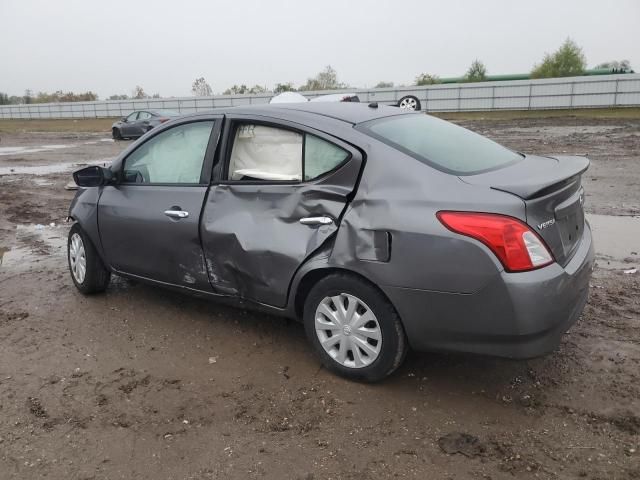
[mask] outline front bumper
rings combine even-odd
[[[470,294],[459,294],[393,287],[382,288],[396,308],[402,320],[410,345],[418,351],[439,350],[468,352],[514,358],[529,358],[542,355],[556,349],[562,336],[580,316],[587,301],[589,284],[595,258],[591,231],[586,223],[581,243],[571,261],[564,267],[556,263],[534,271],[518,273],[502,272],[480,291]]]

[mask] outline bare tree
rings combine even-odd
[[[204,77],[200,77],[195,80],[192,85],[192,91],[193,95],[198,96],[212,96],[213,92],[211,87],[205,79]]]
[[[626,60],[603,62],[605,63],[598,64],[595,68],[599,69],[603,68],[607,68],[612,69],[623,71],[630,71],[632,70],[631,66],[630,61],[625,59]]]
[[[137,85],[133,91],[132,94],[132,98],[137,99],[142,99],[147,98],[147,96],[144,90],[141,86]]]
[[[416,77],[415,84],[419,86],[426,85],[431,85],[441,83],[439,77],[436,75],[434,75],[426,73],[422,73]]]
[[[277,83],[273,90],[273,92],[277,94],[290,91],[294,91],[296,90],[292,82],[288,82],[286,83]]]
[[[318,90],[326,90],[346,88],[345,84],[338,81],[336,72],[329,64],[324,70],[320,72],[314,77],[308,79],[306,84],[297,89],[303,91]]]

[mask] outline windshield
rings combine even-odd
[[[446,121],[424,114],[408,114],[383,118],[360,124],[358,129],[429,165],[441,170],[458,175],[469,175],[495,169],[516,162],[524,157],[487,138]]]

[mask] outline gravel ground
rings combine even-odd
[[[63,222],[73,193],[64,189],[73,163],[98,162],[117,155],[127,144],[108,141],[104,133],[0,133],[0,479],[148,479],[275,478],[280,479],[479,478],[492,479],[531,478],[640,479],[640,274],[623,273],[640,265],[640,243],[633,233],[640,210],[640,120],[553,119],[459,122],[518,150],[537,153],[588,153],[593,163],[584,180],[589,215],[617,220],[616,243],[605,227],[596,238],[599,265],[594,274],[590,299],[583,315],[555,353],[539,359],[518,362],[466,355],[412,353],[398,373],[377,386],[352,383],[328,374],[309,351],[301,325],[262,314],[233,309],[115,278],[105,295],[83,297],[74,288],[66,268],[65,247],[68,226]]]

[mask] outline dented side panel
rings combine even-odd
[[[84,232],[88,235],[100,255],[104,260],[104,254],[99,235],[97,216],[98,202],[100,193],[100,189],[96,188],[85,188],[79,187],[72,201],[69,210],[69,216],[75,221],[79,223]]]
[[[126,185],[105,187],[99,202],[99,220],[101,237],[107,261],[114,269],[126,273],[176,285],[205,290],[210,290],[203,254],[199,239],[199,217],[207,189],[207,186],[149,186],[132,184]],[[189,217],[177,220],[169,217],[163,212],[169,209],[179,209],[189,212]]]
[[[211,282],[217,292],[241,297],[270,305],[283,307],[286,303],[289,286],[296,271],[302,263],[337,231],[340,219],[357,182],[361,164],[361,156],[355,155],[342,167],[317,181],[298,184],[257,184],[231,183],[212,186],[203,212],[201,235]],[[328,216],[334,221],[327,225],[306,225],[299,222],[303,218]]]

